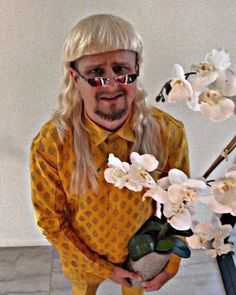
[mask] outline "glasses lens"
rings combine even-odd
[[[123,84],[127,84],[127,80],[126,82],[127,78],[127,75],[122,75],[124,76],[119,76],[115,78],[118,83]]]
[[[129,74],[131,75],[127,75],[127,84],[132,83],[137,79],[138,75],[139,74]]]
[[[126,75],[117,77],[116,80],[121,84],[129,84],[134,82],[138,76],[138,74],[129,74],[131,75]]]
[[[93,87],[98,87],[106,85],[109,81],[109,79],[107,78],[97,77],[93,77],[95,78],[89,78],[85,80]],[[132,83],[137,79],[138,75],[139,74],[130,74],[128,75],[119,76],[115,78],[114,78],[118,83],[123,84],[128,84]]]
[[[86,81],[93,87],[98,87],[103,85],[102,80],[101,79],[103,78],[97,77],[93,78],[90,78]]]

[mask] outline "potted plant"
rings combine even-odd
[[[127,267],[141,275],[144,280],[149,280],[163,269],[172,253],[184,258],[190,257],[191,253],[190,248],[197,249],[206,249],[214,257],[233,251],[233,244],[224,239],[229,236],[232,230],[232,226],[228,224],[221,225],[220,214],[229,213],[236,217],[236,164],[228,170],[223,178],[210,184],[205,178],[209,173],[202,180],[190,179],[181,171],[177,169],[171,169],[166,177],[156,180],[152,178],[151,173],[158,168],[158,161],[151,155],[146,154],[130,153],[130,163],[122,162],[111,153],[108,158],[108,166],[104,175],[106,181],[121,189],[125,187],[134,191],[144,191],[143,198],[152,197],[156,202],[156,214],[148,219],[145,223],[131,239],[128,244],[129,258],[127,262]],[[224,50],[215,50],[207,54],[204,61],[192,67],[193,71],[185,74],[181,65],[175,64],[176,77],[165,84],[157,97],[157,101],[165,101],[165,95],[170,103],[174,103],[185,100],[190,109],[199,112],[213,122],[221,122],[231,117],[235,112],[234,98],[236,94],[236,76],[229,68],[231,63],[228,53]],[[211,221],[198,221],[193,219],[199,202],[205,204],[210,210],[212,217]],[[221,161],[236,145],[236,136],[225,149],[225,155],[221,156]],[[141,282],[132,282],[137,287]],[[211,171],[217,166],[214,164]]]

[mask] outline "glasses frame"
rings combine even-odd
[[[110,82],[111,80],[115,80],[118,83],[122,85],[133,84],[139,75],[139,70],[135,73],[122,75],[115,77],[110,78],[102,77],[94,77],[90,78],[86,77],[79,72],[75,67],[71,66],[72,69],[76,72],[78,76],[84,80],[92,87],[100,87],[104,86]],[[119,81],[120,79],[124,79],[124,83]],[[137,67],[138,68],[138,64]],[[98,84],[100,85],[97,85]]]

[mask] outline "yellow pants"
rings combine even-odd
[[[96,291],[99,286],[102,282],[103,280],[98,279],[95,278],[94,282],[91,282],[81,281],[77,283],[73,282],[72,285],[72,295],[96,295]],[[142,288],[137,288],[131,287],[133,288],[128,288],[122,287],[122,295],[143,295],[144,293],[144,289]]]

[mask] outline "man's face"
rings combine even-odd
[[[112,79],[105,85],[96,87],[92,87],[89,83],[79,76],[76,72],[72,70],[72,75],[74,76],[79,93],[83,100],[86,113],[93,121],[101,126],[111,130],[119,127],[124,122],[127,117],[136,93],[136,81],[129,84],[120,84],[117,80]],[[87,78],[101,77],[110,78],[128,74],[133,74],[137,72],[136,57],[136,53],[125,50],[119,50],[115,51],[97,54],[84,56],[77,61],[75,66],[81,75]]]

